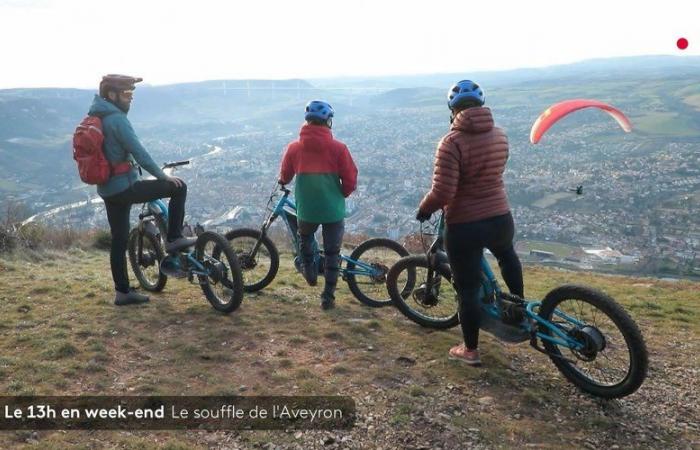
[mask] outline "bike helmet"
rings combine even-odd
[[[309,121],[310,120],[326,122],[334,116],[334,111],[332,107],[327,103],[323,101],[315,100],[310,102],[306,105],[305,112],[305,120]]]
[[[456,109],[463,109],[472,106],[482,106],[485,102],[485,96],[483,90],[474,82],[470,80],[461,80],[448,91],[447,100],[448,106],[451,110]]]
[[[103,76],[99,86],[99,93],[101,97],[106,98],[109,91],[116,91],[118,92],[131,90],[135,90],[135,84],[144,80],[142,78],[116,74],[110,74]]]

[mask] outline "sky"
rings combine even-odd
[[[218,1],[214,0],[169,1],[153,0],[0,0],[0,88],[27,87],[94,87],[104,73],[121,73],[143,77],[145,82],[156,85],[213,79],[277,79],[465,72],[547,66],[595,58],[643,55],[700,55],[700,2],[666,0],[662,3],[623,0],[509,1],[471,2],[467,0],[392,1],[386,0],[319,1],[271,0]],[[682,51],[675,45],[680,37],[688,39],[689,47]]]

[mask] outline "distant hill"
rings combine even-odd
[[[383,77],[339,78],[319,80],[217,80],[161,86],[139,85],[130,116],[139,135],[162,158],[159,151],[186,156],[197,154],[196,148],[217,139],[254,130],[267,136],[252,141],[238,138],[240,142],[258,149],[268,144],[278,149],[302,121],[300,112],[307,101],[314,98],[328,99],[338,111],[338,131],[343,138],[362,139],[368,150],[377,145],[392,148],[392,138],[386,136],[378,140],[353,125],[378,115],[393,127],[410,126],[409,122],[385,117],[410,110],[431,125],[425,130],[417,130],[419,139],[433,140],[438,130],[443,128],[446,115],[445,94],[447,87],[459,79],[469,76],[479,81],[485,88],[488,103],[496,113],[498,123],[512,132],[514,146],[523,145],[531,123],[544,108],[553,102],[572,97],[591,97],[611,102],[629,114],[636,132],[644,134],[649,141],[696,140],[700,135],[700,57],[651,56],[582,61],[574,64],[506,71]],[[75,126],[88,110],[95,90],[47,89],[0,89],[0,194],[40,191],[47,186],[57,187],[68,180],[75,185],[77,181],[71,157],[71,137]],[[562,124],[572,131],[599,122],[599,112],[587,111],[565,119]],[[623,139],[612,125],[606,129],[610,139]],[[608,139],[606,133],[600,133],[598,139]]]
[[[323,86],[352,86],[356,88],[369,85],[390,86],[395,88],[424,86],[445,89],[458,80],[468,78],[476,80],[486,86],[492,87],[531,82],[536,82],[572,78],[587,80],[639,79],[644,78],[666,77],[672,75],[682,78],[690,76],[700,77],[700,56],[660,56],[641,56],[584,60],[575,63],[536,68],[523,68],[501,71],[490,71],[470,70],[465,64],[465,70],[460,72],[413,75],[403,75],[368,77],[342,77],[319,80],[311,79],[310,82]]]
[[[418,88],[401,88],[395,89],[375,95],[371,98],[370,103],[375,106],[384,107],[415,108],[435,108],[437,107],[444,108],[445,104],[445,94],[443,89],[420,87]]]
[[[191,135],[200,141],[210,139],[213,133],[230,131],[232,122],[258,119],[262,115],[264,121],[274,117],[294,117],[291,111],[297,111],[309,96],[318,94],[313,86],[302,80],[220,80],[162,86],[140,85],[129,116],[142,136],[171,140],[174,145],[180,144],[182,135]],[[0,192],[19,192],[24,190],[57,183],[73,170],[73,162],[70,157],[72,133],[82,117],[88,112],[95,90],[48,89],[0,89]]]

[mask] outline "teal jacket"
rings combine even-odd
[[[93,102],[88,113],[91,116],[101,117],[104,137],[103,149],[106,159],[113,163],[128,161],[137,164],[158,179],[165,179],[166,175],[153,160],[139,141],[125,113],[116,106],[95,94]],[[139,177],[138,169],[134,167],[127,173],[113,176],[107,183],[97,186],[97,192],[103,198],[117,194],[129,188]]]

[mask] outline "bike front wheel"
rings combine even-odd
[[[363,242],[351,253],[344,274],[344,278],[347,282],[350,290],[359,301],[368,306],[375,307],[382,307],[391,305],[392,301],[387,291],[386,278],[389,268],[401,258],[409,255],[408,251],[396,241],[382,238],[374,238]]]
[[[584,391],[603,398],[618,398],[632,394],[640,387],[646,376],[648,361],[647,349],[639,328],[623,308],[610,297],[599,291],[584,286],[566,285],[557,288],[548,293],[540,307],[539,316],[546,320],[577,344],[579,348],[572,348],[543,339],[543,344],[554,364],[567,379]],[[555,332],[540,324],[540,331],[549,336],[556,337]]]
[[[160,261],[164,259],[164,254],[159,237],[149,232],[140,233],[138,228],[133,228],[130,233],[128,239],[127,252],[131,267],[141,287],[145,290],[152,292],[161,292],[167,283],[167,276],[160,272]]]
[[[445,267],[433,268],[432,277],[428,279],[429,262],[425,255],[414,255],[403,258],[391,267],[387,275],[387,285],[389,293],[394,304],[404,315],[414,322],[424,327],[436,329],[445,329],[453,327],[459,324],[458,312],[459,308],[459,300],[458,295],[451,282],[451,275]]]
[[[261,231],[247,228],[243,228],[229,231],[225,236],[238,259],[239,264],[241,268],[243,277],[243,287],[246,292],[256,292],[268,286],[274,280],[279,268],[279,253],[275,245],[267,236],[263,236]],[[260,243],[256,251],[254,248]]]
[[[197,274],[200,286],[207,299],[216,310],[225,313],[231,313],[239,307],[243,298],[243,282],[240,268],[237,257],[224,237],[216,233],[208,231],[201,234],[198,238],[195,245],[195,258],[203,267],[206,274]]]

